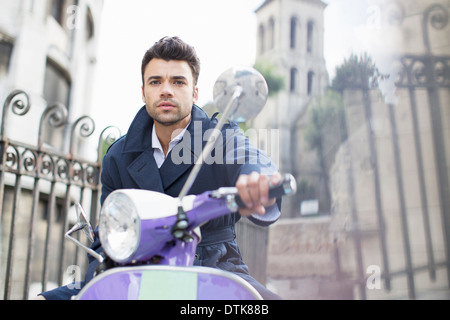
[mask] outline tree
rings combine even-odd
[[[342,65],[336,67],[336,74],[332,81],[331,86],[324,95],[318,97],[314,105],[312,105],[309,111],[310,120],[305,129],[305,139],[308,145],[311,150],[316,150],[320,166],[321,174],[325,182],[326,193],[327,201],[331,201],[329,186],[329,172],[340,146],[348,137],[344,102],[341,96],[345,89],[370,89],[378,87],[380,80],[384,80],[387,76],[381,74],[378,68],[367,53],[359,55],[353,54],[347,59],[345,59]]]
[[[348,59],[345,59],[342,65],[336,67],[336,73],[335,77],[332,81],[331,88],[341,93],[348,88],[365,88],[370,89],[378,87],[379,83],[379,80],[387,78],[387,76],[381,74],[378,68],[367,53],[362,54],[359,56],[353,53]]]
[[[285,88],[285,78],[277,72],[276,68],[273,63],[266,60],[260,59],[254,63],[254,68],[262,74],[266,80],[269,90],[269,96],[273,96],[277,94],[277,93]]]
[[[341,94],[331,89],[329,89],[324,95],[318,98],[310,110],[310,120],[305,130],[305,139],[311,149],[316,149],[320,160],[323,164],[322,168],[328,170],[333,160],[335,154],[340,144],[347,139],[347,133],[345,121],[345,114],[344,105]]]
[[[324,183],[326,207],[330,208],[331,202],[331,196],[329,186],[329,172],[340,146],[347,138],[347,132],[346,128],[344,104],[340,93],[333,90],[329,89],[325,94],[317,99],[315,103],[310,109],[309,113],[310,119],[305,129],[305,139],[308,145],[311,150],[316,150],[320,168],[321,175]]]

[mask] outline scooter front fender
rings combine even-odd
[[[245,280],[234,274],[217,269],[204,267],[187,267],[152,265],[153,266],[126,267],[110,269],[91,280],[73,299],[78,300],[262,300],[261,295]]]

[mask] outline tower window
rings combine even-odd
[[[297,90],[297,80],[298,70],[295,68],[291,68],[290,73],[290,91],[291,93],[295,93]]]
[[[259,33],[258,31],[259,39],[259,52],[260,54],[264,53],[265,47],[265,29],[263,25],[261,24],[259,28]]]
[[[312,53],[313,52],[314,38],[314,23],[313,21],[309,21],[307,27],[307,51],[308,53]]]
[[[292,16],[290,23],[290,48],[295,50],[296,46],[297,30],[298,22],[297,18],[293,17]]]
[[[314,76],[315,76],[314,72],[310,71],[311,72],[308,72],[307,86],[307,90],[308,96],[311,96],[313,94]]]
[[[269,48],[272,49],[274,48],[275,44],[275,23],[274,18],[271,18],[269,21]]]

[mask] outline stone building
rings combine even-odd
[[[64,273],[60,269],[72,264],[61,261],[67,256],[76,257],[75,248],[65,250],[65,242],[61,236],[71,222],[67,220],[68,213],[74,202],[83,199],[88,200],[87,191],[98,185],[96,176],[99,170],[95,152],[90,151],[90,146],[82,137],[91,135],[95,127],[90,115],[93,85],[95,78],[96,57],[103,0],[26,0],[20,1],[0,0],[0,99],[3,105],[0,149],[1,153],[0,170],[0,287],[2,299],[22,299],[63,281]],[[30,290],[32,284],[37,284],[36,291]],[[90,161],[85,163],[79,155]]]
[[[353,71],[342,93],[347,137],[338,147],[329,170],[330,209],[329,215],[300,217],[294,215],[271,226],[269,233],[267,266],[268,286],[286,299],[449,299],[450,258],[450,121],[450,81],[448,72],[450,65],[450,2],[446,0],[397,0],[365,1],[358,20],[362,23],[353,27],[367,34],[368,51],[380,72],[369,77],[363,72]],[[283,1],[267,1],[266,10],[271,4],[274,12]],[[280,111],[290,104],[282,102],[271,107]],[[287,113],[289,118],[295,118],[292,111]],[[299,170],[297,179],[306,174]],[[298,155],[293,162],[301,161],[302,157]],[[302,153],[300,138],[297,147]],[[300,1],[310,4],[316,1]],[[279,119],[273,114],[271,119]]]
[[[93,84],[95,77],[96,54],[99,37],[98,32],[103,4],[102,0],[56,0],[36,1],[32,0],[16,1],[0,0],[0,29],[0,97],[2,102],[12,90],[20,89],[26,91],[35,106],[29,111],[39,116],[47,105],[59,103],[67,107],[68,114],[68,122],[72,122],[82,115],[90,115]],[[36,136],[30,135],[28,131],[11,125],[6,129],[9,136],[14,136],[18,140],[34,144]],[[61,148],[64,144],[60,137],[51,137],[48,133],[48,142]],[[35,121],[30,126],[37,126],[39,121]]]
[[[271,96],[265,108],[253,122],[253,128],[263,128],[279,131],[276,143],[279,149],[277,153],[280,167],[282,171],[291,173],[297,178],[301,177],[319,190],[322,184],[317,164],[315,153],[308,151],[304,143],[302,128],[305,124],[307,111],[315,97],[324,93],[328,85],[328,74],[326,68],[324,56],[324,11],[327,5],[321,0],[267,0],[262,3],[260,7],[256,9],[257,25],[257,50],[256,61],[271,64],[276,73],[285,80],[284,89]],[[296,217],[300,216],[300,201],[295,197],[285,199],[284,206],[285,217]],[[270,148],[270,141],[258,141],[263,148]],[[328,207],[322,211],[328,211]]]

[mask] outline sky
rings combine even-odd
[[[143,106],[141,98],[141,79],[140,68],[143,55],[150,46],[164,36],[178,36],[188,43],[194,46],[201,61],[201,72],[199,80],[199,107],[211,101],[214,83],[219,75],[230,67],[239,65],[252,66],[255,60],[257,31],[255,9],[262,4],[265,0],[166,0],[162,1],[150,0],[105,0],[102,17],[95,80],[93,116],[99,129],[113,124],[121,129],[122,133],[126,132],[137,111]],[[336,65],[342,63],[344,57],[349,56],[352,51],[361,45],[359,39],[364,38],[363,34],[357,35],[358,30],[355,25],[364,25],[367,18],[367,6],[365,0],[327,0],[328,6],[325,12],[325,56],[330,75],[332,75]]]

